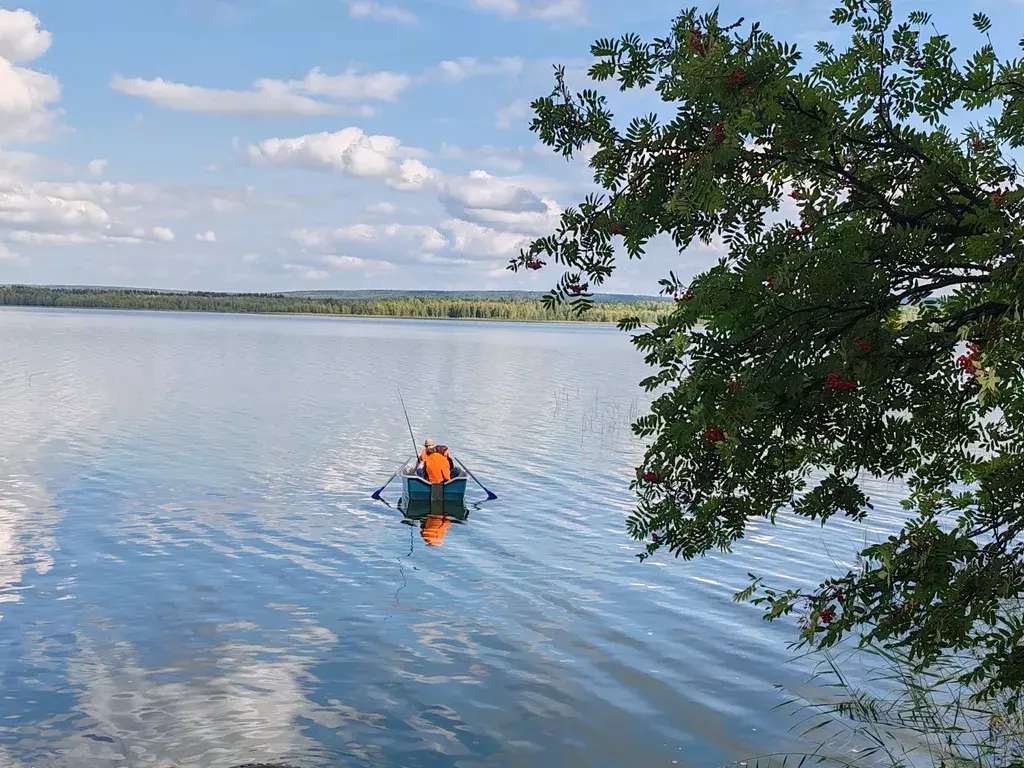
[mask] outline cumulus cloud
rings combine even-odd
[[[346,100],[371,100],[396,101],[398,97],[411,83],[413,78],[406,74],[383,71],[370,73],[362,73],[355,69],[351,68],[337,75],[327,75],[319,68],[314,68],[300,81],[291,80],[284,84],[289,90]]]
[[[477,76],[506,75],[516,75],[521,73],[525,67],[524,59],[517,57],[500,57],[490,60],[486,60],[473,57],[462,57],[457,59],[442,61],[436,69],[447,79],[453,81],[458,81]]]
[[[212,231],[208,231],[204,233],[197,233],[195,236],[197,241],[209,243],[214,243],[217,241],[216,234]]]
[[[422,150],[403,146],[397,138],[383,135],[368,135],[356,127],[349,127],[334,133],[309,134],[292,138],[270,138],[247,148],[248,159],[253,163],[329,168],[353,177],[382,178],[395,189],[404,190],[422,189],[436,183],[438,173],[415,158],[424,154]]]
[[[452,250],[485,258],[510,257],[519,253],[520,249],[529,244],[530,238],[518,233],[497,230],[459,219],[452,219],[443,223],[439,226],[451,234]]]
[[[443,157],[464,160],[470,160],[478,166],[488,166],[505,171],[514,172],[520,171],[523,166],[522,158],[527,152],[521,148],[515,149],[488,145],[472,148],[465,148],[443,142],[439,154]]]
[[[13,62],[23,62],[32,61],[41,56],[49,49],[52,41],[51,33],[39,29],[40,20],[29,11],[0,9],[0,57]]]
[[[329,254],[321,257],[321,263],[338,268],[346,268],[363,267],[367,265],[367,261],[361,258],[347,255],[337,255]]]
[[[448,242],[444,235],[432,226],[392,223],[378,226],[363,224],[356,224],[331,230],[298,229],[291,233],[291,239],[307,248],[318,249],[327,249],[335,243],[344,241],[366,243],[378,243],[390,240],[404,241],[417,248],[426,251],[448,247]]]
[[[502,108],[497,111],[495,123],[497,127],[506,130],[516,126],[525,126],[532,113],[529,100],[525,99],[519,99]]]
[[[0,242],[0,261],[14,261],[20,258],[19,254],[9,249],[4,243]]]
[[[313,116],[331,114],[338,111],[338,107],[297,93],[287,84],[280,81],[268,80],[258,80],[250,90],[217,89],[166,81],[161,78],[149,80],[114,75],[110,83],[113,89],[127,95],[141,98],[166,109],[213,115],[279,116]]]
[[[64,232],[42,232],[22,230],[16,230],[10,234],[11,241],[29,245],[57,245],[61,246],[74,245],[102,244],[113,245],[138,245],[146,242],[146,238],[142,232],[129,235],[115,235],[99,233]]]
[[[100,227],[110,223],[111,217],[105,209],[90,201],[70,199],[43,194],[32,190],[17,189],[9,192],[0,191],[0,221],[25,226],[48,225],[75,226],[87,225]]]
[[[365,18],[387,22],[391,21],[403,24],[413,24],[417,23],[417,17],[411,12],[401,7],[379,3],[372,0],[350,0],[348,5],[350,16],[354,18]]]
[[[107,159],[94,159],[87,164],[87,171],[93,176],[101,176],[104,172],[108,164]]]
[[[547,208],[537,195],[530,190],[478,169],[472,171],[466,176],[447,178],[441,186],[441,200],[449,207],[461,210],[466,209],[486,209],[516,212],[544,212]]]
[[[472,6],[483,12],[494,13],[508,18],[517,17],[523,17],[547,20],[560,20],[581,23],[585,20],[586,8],[584,0],[471,0]]]
[[[173,242],[175,239],[175,234],[172,229],[166,227],[158,226],[153,228],[152,233],[154,238],[162,242]]]
[[[0,145],[10,142],[44,138],[53,125],[59,113],[51,110],[50,105],[59,100],[61,93],[59,81],[51,75],[18,66],[14,63],[31,61],[44,53],[50,47],[51,38],[49,33],[38,29],[39,19],[32,13],[22,10],[11,11],[0,9]]]
[[[306,265],[290,263],[283,264],[283,269],[289,272],[296,274],[301,278],[309,280],[322,280],[330,277],[330,273],[325,270],[316,268]]]
[[[153,79],[128,78],[116,73],[111,79],[110,86],[121,93],[146,100],[165,109],[211,115],[278,116],[317,116],[344,112],[355,113],[365,117],[372,116],[375,110],[365,104],[354,108],[343,107],[339,102],[366,101],[395,102],[413,83],[438,79],[460,81],[473,76],[512,75],[522,72],[525,66],[523,59],[515,57],[496,58],[491,60],[465,57],[429,67],[418,75],[387,71],[368,72],[351,67],[337,74],[329,74],[316,66],[302,80],[258,79],[247,89],[214,88],[170,81],[157,77]],[[408,12],[401,9],[364,0],[357,0],[349,5],[351,15],[393,20]]]
[[[388,202],[380,202],[367,206],[367,211],[373,213],[388,215],[392,215],[396,213],[398,209],[396,205]]]

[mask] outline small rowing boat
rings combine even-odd
[[[400,471],[403,487],[403,497],[411,502],[436,501],[461,501],[465,496],[467,482],[469,474],[457,467],[453,470],[451,479],[442,483],[432,484],[416,471],[417,459],[412,459]]]

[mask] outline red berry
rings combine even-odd
[[[693,293],[691,291],[687,291],[683,294],[682,299],[685,301],[691,301],[694,297]]]
[[[613,221],[609,226],[609,230],[611,234],[616,236],[625,234],[621,225],[617,222]]]
[[[775,292],[775,286],[774,281],[772,275],[768,275],[765,279],[765,283],[767,287],[770,292]]]
[[[645,482],[653,484],[656,484],[660,482],[660,477],[658,473],[653,471],[645,471],[642,477]]]
[[[725,140],[724,122],[718,121],[713,126],[711,130],[711,135],[717,144],[722,144]]]
[[[692,28],[690,31],[690,37],[688,41],[688,45],[692,50],[701,55],[702,55],[707,51],[706,46],[702,39],[702,34],[700,30],[696,28]]]
[[[846,392],[856,388],[859,385],[854,381],[849,381],[842,379],[837,373],[829,373],[826,377],[826,387],[834,391]]]
[[[734,69],[728,73],[727,80],[727,85],[731,88],[735,88],[739,86],[744,82],[745,76],[743,69]]]
[[[861,353],[866,353],[870,350],[872,346],[870,342],[862,339],[854,339],[854,344]]]
[[[719,427],[711,426],[705,430],[705,437],[712,442],[717,443],[724,442],[725,438],[724,432]]]
[[[835,609],[830,606],[825,608],[820,611],[819,616],[822,622],[827,625],[831,623],[835,618],[836,614]]]

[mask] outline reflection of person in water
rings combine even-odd
[[[443,546],[443,540],[452,522],[451,518],[443,515],[429,515],[422,521],[421,532],[421,536],[428,545],[433,546]]]

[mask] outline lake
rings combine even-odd
[[[759,609],[730,602],[752,570],[784,586],[809,585],[833,571],[866,536],[878,536],[897,513],[881,511],[869,528],[838,520],[827,528],[788,519],[755,527],[736,552],[687,563],[662,555],[642,564],[624,526],[634,500],[628,484],[644,450],[628,424],[647,404],[638,383],[649,371],[623,332],[599,326],[9,309],[0,311],[0,763],[4,768],[178,765],[223,768],[251,761],[281,761],[296,766],[709,766],[790,746],[793,720],[770,709],[781,700],[774,685],[800,683],[807,670],[791,660],[792,625],[761,622]],[[423,528],[403,523],[396,480],[377,503],[369,496],[413,451],[398,397],[401,387],[417,438],[446,443],[499,498],[491,502],[471,483],[469,518],[448,528],[440,546],[429,546]]]

